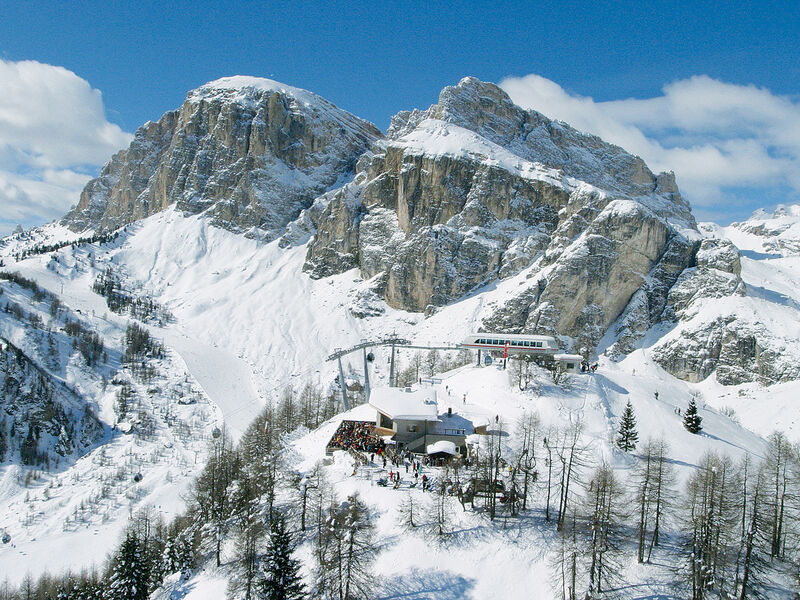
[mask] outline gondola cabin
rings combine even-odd
[[[542,355],[552,355],[560,352],[557,340],[550,336],[515,334],[506,334],[476,333],[468,336],[462,341],[461,346],[469,349],[492,350],[502,351],[507,348],[508,353],[524,353]]]

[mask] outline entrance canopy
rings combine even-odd
[[[428,455],[439,454],[446,454],[452,456],[457,455],[456,445],[452,441],[441,440],[427,446],[426,450]]]

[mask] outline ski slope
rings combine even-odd
[[[129,317],[113,314],[90,286],[103,269],[112,268],[133,288],[153,296],[173,313],[175,322],[149,330],[169,348],[163,386],[184,385],[204,401],[186,410],[195,438],[181,441],[164,425],[151,445],[137,447],[129,437],[120,437],[87,455],[59,478],[47,475],[30,490],[21,485],[18,466],[0,466],[0,494],[7,508],[0,516],[0,527],[12,531],[13,546],[0,547],[0,570],[17,582],[27,573],[76,568],[101,561],[113,547],[131,511],[151,504],[167,518],[181,510],[183,493],[202,464],[211,430],[224,423],[237,438],[265,403],[276,399],[286,387],[311,381],[328,387],[337,373],[335,364],[325,360],[333,349],[395,333],[421,344],[456,344],[526,281],[530,268],[474,292],[427,317],[394,309],[366,295],[369,285],[354,271],[315,281],[301,272],[306,245],[283,248],[276,242],[265,244],[213,227],[201,216],[186,216],[172,208],[128,227],[113,244],[59,250],[55,267],[48,253],[14,262],[14,244],[4,243],[0,252],[7,265],[55,293],[104,336],[107,345],[119,348]],[[618,363],[599,357],[600,368],[594,376],[575,376],[567,390],[539,379],[535,392],[520,392],[497,367],[466,367],[445,376],[455,410],[490,420],[499,415],[510,426],[524,409],[536,408],[546,423],[563,424],[580,419],[600,456],[623,474],[631,467],[631,458],[616,451],[610,443],[626,401],[631,400],[639,422],[640,439],[663,436],[670,442],[673,459],[684,479],[706,449],[737,457],[763,454],[763,436],[782,428],[795,442],[800,439],[797,381],[766,388],[758,384],[722,387],[712,377],[696,385],[677,380],[652,362],[645,346]],[[545,569],[535,548],[548,540],[520,530],[518,537],[537,540],[530,546],[505,546],[507,540],[486,535],[486,547],[431,550],[433,558],[423,559],[420,541],[409,540],[377,561],[387,597],[415,589],[424,598],[434,559],[443,571],[441,597],[485,597],[489,584],[475,574],[494,570],[493,553],[511,565],[515,551],[534,553],[525,569],[503,571],[498,577],[513,590],[544,590]],[[787,311],[800,302],[798,256],[766,256],[754,247],[742,258],[742,275],[748,285]],[[98,464],[101,451],[113,462],[141,455],[146,475],[140,492],[128,481],[87,527],[62,527],[81,502],[99,494]],[[698,393],[705,430],[698,437],[684,431],[676,408],[684,409],[692,393]],[[305,465],[318,459],[330,430],[322,429],[297,443]],[[375,362],[370,365],[372,386],[386,385],[388,350],[377,347]],[[380,316],[356,318],[349,307],[367,298]],[[361,378],[362,355],[355,353],[344,363],[348,378]],[[101,418],[111,427],[115,415],[109,398],[98,398]],[[30,525],[21,525],[16,515],[28,513],[26,495],[31,496],[34,515]],[[43,234],[55,240],[68,234],[54,224]],[[378,508],[386,490],[364,490]],[[344,491],[350,486],[348,465],[340,465]],[[400,366],[408,364],[412,352],[399,349]],[[170,403],[156,398],[151,409],[158,413]],[[383,532],[394,540],[392,524]],[[480,526],[464,521],[465,531]],[[47,560],[58,549],[58,561]]]

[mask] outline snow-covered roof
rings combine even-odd
[[[429,445],[426,447],[427,454],[444,453],[452,455],[457,455],[456,446],[453,442],[445,440],[441,440]]]
[[[438,409],[435,390],[431,389],[393,388],[374,388],[370,394],[369,404],[391,419],[438,421]]]
[[[583,361],[583,357],[581,355],[573,354],[555,354],[553,356],[554,360],[559,361],[579,361],[577,362]]]

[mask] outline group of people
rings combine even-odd
[[[413,468],[414,482],[410,484],[410,487],[415,487],[419,482],[421,474],[422,488],[423,492],[431,489],[431,480],[426,474],[422,474],[422,469],[421,464],[415,462]],[[388,477],[379,479],[378,484],[382,486],[385,486],[391,483],[394,489],[398,489],[402,481],[401,471],[389,470]],[[406,472],[408,474],[408,464],[405,464]]]
[[[377,457],[382,463],[384,468],[390,465],[387,477],[383,477],[378,480],[378,484],[385,487],[390,484],[396,489],[398,489],[402,481],[401,469],[404,469],[406,475],[411,474],[414,478],[414,482],[409,485],[413,488],[417,486],[421,478],[423,491],[430,489],[431,481],[429,477],[423,473],[423,464],[429,464],[429,460],[427,456],[419,457],[407,450],[403,450],[398,452],[390,452],[372,453],[369,460],[374,463]]]
[[[374,434],[374,423],[367,421],[342,421],[337,430],[331,439],[328,445],[329,448],[349,450],[382,454],[384,450],[385,444],[382,439]]]
[[[581,364],[581,372],[592,372],[592,373],[596,372],[596,371],[598,367],[598,363],[596,361],[595,363],[590,365],[591,364],[587,361],[582,361]]]

